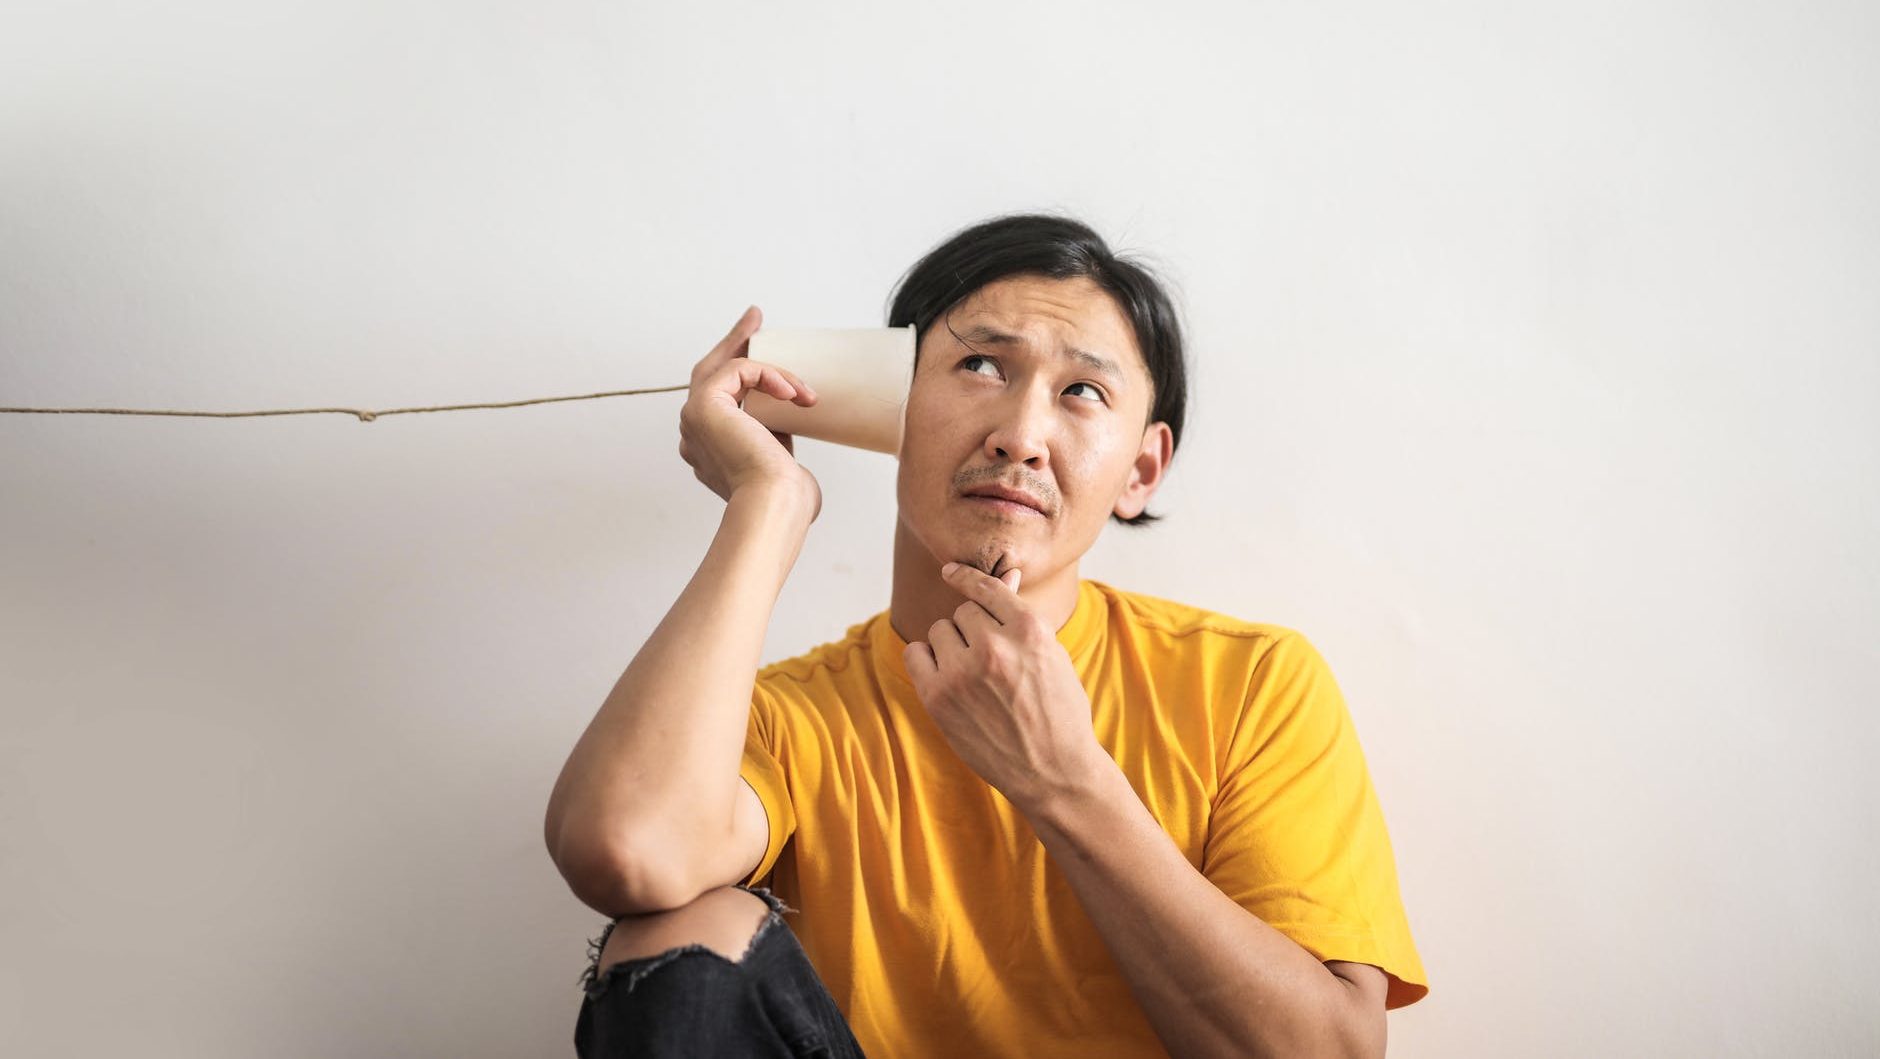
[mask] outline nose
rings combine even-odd
[[[1027,393],[1016,391],[1010,401],[1000,403],[998,424],[986,435],[985,446],[987,456],[1022,463],[1035,470],[1043,468],[1047,450],[1046,444],[1050,412],[1048,405],[1042,410]]]

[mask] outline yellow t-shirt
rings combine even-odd
[[[765,803],[769,844],[747,886],[763,882],[799,913],[787,922],[870,1056],[1159,1056],[1166,1055],[1094,924],[1022,814],[959,759],[919,702],[901,656],[905,644],[882,611],[832,642],[758,670],[741,772]],[[1303,635],[1282,626],[1249,622],[1083,579],[1074,613],[1058,633],[1091,700],[1094,733],[1189,863],[1232,899],[1320,959],[1376,964],[1389,974],[1388,1008],[1414,1003],[1429,991],[1403,906],[1386,826],[1347,707],[1325,661]]]

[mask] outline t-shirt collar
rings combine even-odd
[[[1057,633],[1057,638],[1071,656],[1075,668],[1081,675],[1107,623],[1108,600],[1095,581],[1080,578],[1076,605],[1070,617]],[[876,615],[866,627],[866,636],[876,670],[887,681],[909,689],[912,685],[903,656],[907,642],[894,628],[890,620],[891,610],[884,610]]]

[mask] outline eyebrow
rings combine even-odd
[[[1066,352],[1070,358],[1092,370],[1109,378],[1120,388],[1125,385],[1125,375],[1114,362],[1090,351],[1070,347]],[[992,326],[981,324],[969,328],[958,334],[962,340],[983,342],[995,345],[1028,345],[1025,340],[1017,336],[1003,332]]]

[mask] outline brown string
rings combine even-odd
[[[534,404],[688,390],[689,384],[660,388],[649,388],[606,392],[575,396],[540,398],[507,402],[389,409],[376,411],[347,408],[314,408],[229,412],[210,412],[101,408],[24,408],[0,407],[0,413],[116,414],[218,417],[236,417],[331,413],[354,414],[361,422],[370,422],[382,416],[419,412],[447,411],[480,408],[505,408]]]

